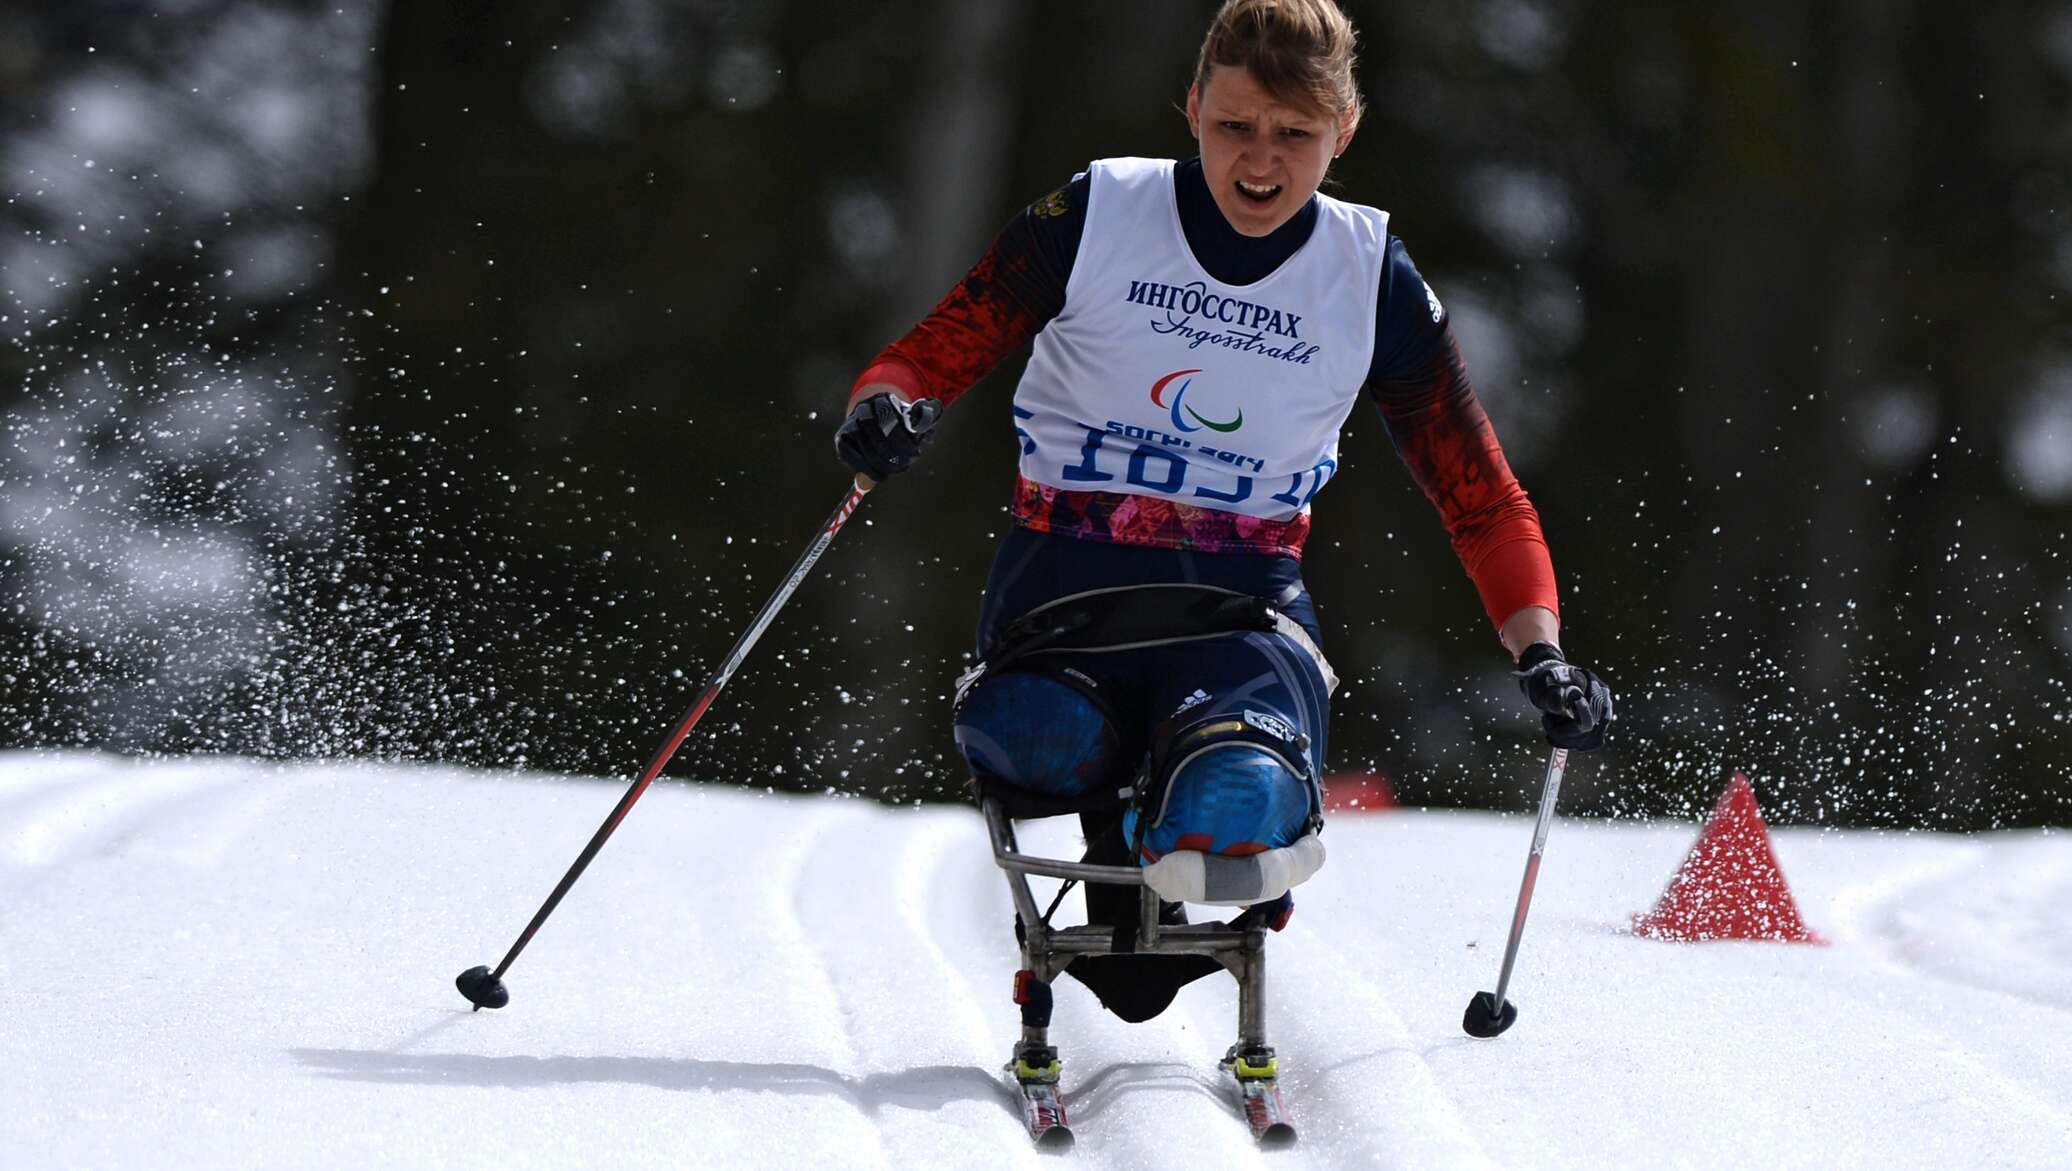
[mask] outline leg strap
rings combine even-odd
[[[973,665],[957,680],[957,706],[984,676],[1025,657],[1055,652],[1109,652],[1139,649],[1248,631],[1277,633],[1296,643],[1312,658],[1325,682],[1327,695],[1336,689],[1338,678],[1307,630],[1276,608],[1271,600],[1209,586],[1186,583],[1161,583],[1094,590],[1055,599],[1008,623],[986,659]]]

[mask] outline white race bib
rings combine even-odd
[[[1312,236],[1274,272],[1248,286],[1225,285],[1209,276],[1194,258],[1179,224],[1171,160],[1111,159],[1092,164],[1085,226],[1062,312],[1039,333],[1014,399],[1023,478],[1060,489],[1146,495],[1276,521],[1307,512],[1310,500],[1336,470],[1337,437],[1370,369],[1388,214],[1319,195],[1320,213]]]

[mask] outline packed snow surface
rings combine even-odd
[[[1000,1067],[1016,1034],[1009,902],[976,813],[664,783],[646,796],[510,973],[511,1006],[472,1014],[452,985],[462,968],[496,962],[617,799],[618,784],[436,770],[0,753],[0,1147],[6,1167],[1037,1167]],[[1269,1026],[1303,1142],[1286,1154],[1254,1151],[1215,1063],[1235,1033],[1235,984],[1220,976],[1196,984],[1158,1021],[1126,1027],[1064,979],[1055,1025],[1083,1165],[1122,1167],[2063,1167],[2072,1156],[2072,835],[2038,830],[1969,837],[1779,830],[1776,848],[1804,912],[1830,946],[1660,943],[1626,933],[1676,867],[1696,827],[1566,822],[1554,826],[1514,984],[1520,1023],[1493,1042],[1464,1037],[1459,1018],[1471,993],[1493,986],[1531,827],[1523,817],[1398,812],[1336,817],[1326,832],[1331,858],[1269,950]],[[1024,848],[1073,853],[1068,826],[1028,826]]]

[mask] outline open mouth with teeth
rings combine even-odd
[[[1261,204],[1268,203],[1275,199],[1283,188],[1279,185],[1257,185],[1240,180],[1235,183],[1236,191],[1248,201]]]

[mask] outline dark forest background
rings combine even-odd
[[[624,776],[649,753],[844,490],[829,440],[853,374],[956,279],[1007,217],[1099,156],[1191,154],[1179,110],[1210,2],[736,0],[85,0],[0,10],[0,744],[410,758]],[[1564,587],[1567,647],[1620,690],[1616,746],[1572,773],[1568,809],[1629,817],[1703,809],[1731,769],[1752,773],[1775,820],[1963,829],[2072,820],[2072,5],[2038,0],[1702,4],[1485,0],[1446,5],[1354,2],[1370,116],[1335,173],[1337,195],[1383,206],[1453,315],[1475,381],[1545,521]],[[675,763],[675,775],[910,800],[956,794],[945,715],[1013,475],[1010,396],[1018,359],[961,402],[923,467],[872,496]],[[1305,562],[1341,673],[1333,767],[1385,772],[1408,803],[1519,807],[1536,787],[1542,746],[1469,585],[1369,410],[1356,411]]]

